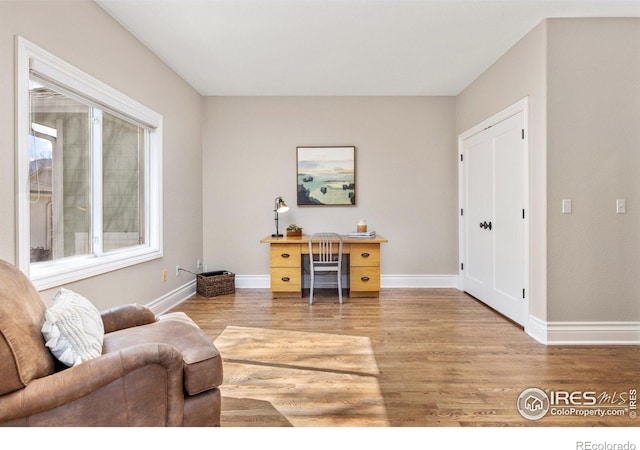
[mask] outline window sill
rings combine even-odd
[[[53,288],[84,279],[153,260],[164,256],[160,249],[152,249],[147,246],[141,246],[136,248],[129,248],[124,251],[116,251],[97,257],[92,255],[67,258],[39,263],[30,264],[30,278],[37,290],[41,291]]]

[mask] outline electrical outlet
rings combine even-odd
[[[201,268],[202,264],[200,259],[197,259],[196,264],[196,268],[199,269]]]
[[[181,266],[179,265],[177,265],[175,271],[176,278],[178,275],[179,277],[179,273],[181,269]]]
[[[625,214],[626,212],[626,200],[624,199],[617,199],[616,202],[616,213],[619,214]]]
[[[162,281],[165,282],[167,281],[167,270],[163,270],[162,273]]]

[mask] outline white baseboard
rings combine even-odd
[[[542,344],[549,345],[640,345],[640,322],[615,322],[611,321],[605,322],[545,322],[535,317],[530,316],[525,327],[525,332]]]
[[[381,275],[381,288],[457,288],[458,275]],[[253,288],[268,289],[270,286],[270,275],[240,275],[236,274],[235,281],[237,288]],[[348,281],[345,276],[342,281],[344,286],[348,286]],[[309,285],[308,275],[305,275],[305,286]],[[332,287],[335,282],[332,284],[327,283],[327,287]]]
[[[236,274],[235,279],[235,288],[261,289],[270,289],[270,275],[240,275]]]
[[[146,305],[148,307],[157,315],[162,314],[168,311],[196,294],[196,281],[195,279],[185,284]]]
[[[530,336],[540,343],[547,345],[547,323],[541,320],[534,316],[529,315],[525,324],[524,331]]]
[[[458,282],[458,275],[381,275],[381,288],[457,288]]]

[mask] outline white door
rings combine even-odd
[[[524,136],[524,113],[520,112],[464,140],[462,147],[463,200],[462,219],[463,223],[462,282],[464,290],[517,323],[524,325],[528,312],[528,299],[526,293],[527,250],[526,215],[527,157]]]

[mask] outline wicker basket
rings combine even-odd
[[[204,297],[213,297],[226,294],[233,294],[235,291],[235,282],[234,284],[235,274],[227,271],[218,271],[216,272],[207,272],[197,275],[197,293]]]

